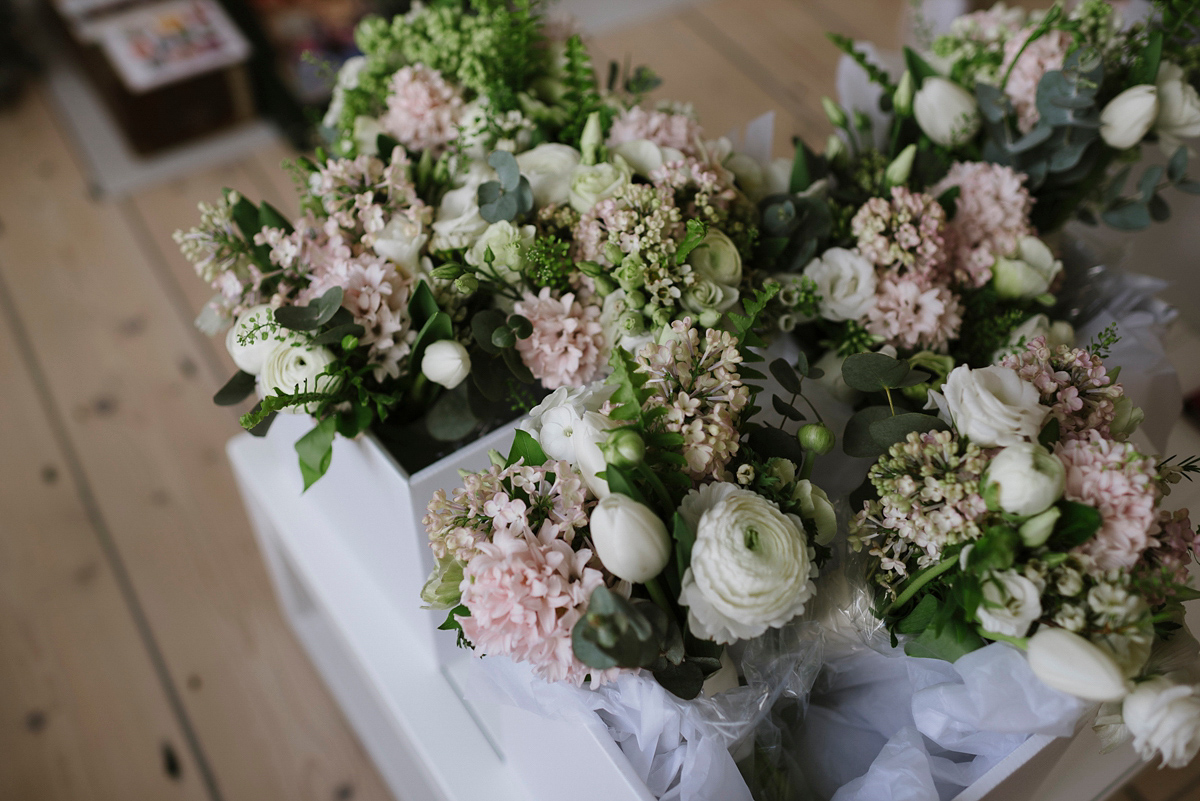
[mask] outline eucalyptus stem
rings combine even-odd
[[[885,614],[889,614],[895,610],[902,607],[921,589],[931,581],[954,567],[958,561],[958,555],[944,559],[941,563],[930,567],[913,577],[911,582],[887,609]]]
[[[893,417],[896,415],[893,401],[889,388],[885,387],[884,391],[887,398],[891,414]]]

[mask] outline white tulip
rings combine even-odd
[[[656,577],[666,565],[671,553],[671,540],[664,523],[650,508],[620,493],[613,493],[600,500],[592,510],[589,521],[590,533],[595,552],[606,569],[618,578],[635,583],[644,583]]]
[[[1133,747],[1144,760],[1148,760],[1161,753],[1164,766],[1172,768],[1184,768],[1200,751],[1200,697],[1195,686],[1176,683],[1167,678],[1156,678],[1137,685],[1125,700],[1122,709],[1125,724],[1133,738]]]
[[[1181,67],[1171,62],[1163,62],[1160,66],[1157,81],[1159,107],[1155,125],[1163,147],[1169,153],[1179,146],[1179,139],[1200,136],[1200,94],[1187,80]]]
[[[275,322],[273,306],[261,304],[245,310],[237,319],[226,335],[226,347],[236,366],[244,372],[257,376],[262,372],[267,358],[282,344],[296,339],[292,333]]]
[[[1038,443],[1022,442],[1003,448],[990,462],[986,471],[984,497],[995,502],[1005,512],[1023,517],[1030,517],[1046,510],[1061,497],[1065,481],[1065,468],[1059,458]]]
[[[959,433],[981,447],[1007,446],[1036,439],[1049,412],[1048,408],[1041,405],[1039,392],[1030,382],[1024,381],[1015,370],[997,365],[976,369],[961,364],[950,373],[940,393],[930,391],[930,396],[944,411]]]
[[[1018,252],[1011,257],[998,258],[993,266],[993,282],[999,297],[1009,299],[1032,298],[1047,292],[1054,279],[1062,269],[1062,262],[1055,259],[1052,251],[1037,237],[1025,236],[1020,239]]]
[[[521,172],[529,181],[537,207],[567,202],[569,194],[569,184],[571,175],[575,167],[579,165],[581,158],[579,151],[568,145],[557,143],[543,143],[515,157]]]
[[[454,340],[447,339],[433,342],[426,348],[421,361],[421,372],[431,381],[448,389],[454,389],[469,375],[471,367],[470,357],[465,346]]]
[[[377,255],[394,263],[408,277],[414,277],[419,271],[422,251],[429,238],[421,219],[404,214],[395,214],[376,236],[372,248]]]
[[[604,162],[592,165],[579,164],[573,169],[569,182],[569,203],[574,210],[582,214],[587,212],[601,200],[612,197],[631,182],[632,171],[628,164],[619,156],[615,156],[613,162]]]
[[[687,261],[700,278],[730,287],[735,288],[741,283],[743,271],[741,255],[729,236],[718,230],[713,228],[708,230],[703,240],[687,257]]]
[[[953,147],[964,144],[972,138],[980,128],[981,120],[977,102],[967,90],[946,78],[931,76],[925,78],[915,96],[913,108],[916,119],[922,131],[936,144],[946,147]]]
[[[814,593],[816,569],[801,519],[781,512],[776,505],[757,494],[722,481],[691,491],[678,510],[695,534],[691,562],[683,578],[679,602],[689,608],[688,623],[695,636],[726,644],[760,635],[769,628],[781,627],[801,612]]]
[[[1027,577],[1011,570],[994,571],[983,582],[982,591],[984,602],[974,611],[984,631],[1014,637],[1024,637],[1033,623],[1042,616],[1041,588]]]
[[[874,265],[868,260],[855,251],[841,248],[830,248],[809,263],[804,270],[804,275],[815,282],[820,298],[820,314],[825,319],[835,321],[860,320],[874,307],[877,280]]]
[[[1144,84],[1126,89],[1111,100],[1103,109],[1100,116],[1100,133],[1104,142],[1115,149],[1122,150],[1133,147],[1139,143],[1151,129],[1159,113],[1158,89],[1154,85]]]
[[[624,142],[614,147],[612,153],[624,160],[632,170],[634,174],[644,178],[649,178],[654,171],[660,169],[664,164],[675,161],[681,161],[684,157],[682,152],[674,148],[664,147],[646,139],[641,139]]]
[[[334,354],[329,349],[322,346],[312,346],[298,339],[278,344],[265,361],[257,386],[260,399],[277,393],[316,392],[335,392],[340,385],[340,379],[325,373],[327,366],[336,361]],[[318,404],[314,402],[306,405],[288,407],[282,411],[293,413],[314,413]]]
[[[1062,629],[1043,626],[1029,641],[1027,654],[1030,668],[1041,681],[1052,688],[1086,700],[1102,702],[1122,700],[1131,688],[1120,668],[1109,654],[1082,636]]]

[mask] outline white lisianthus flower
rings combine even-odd
[[[455,340],[445,339],[434,342],[426,348],[421,361],[421,372],[431,381],[448,389],[454,389],[469,375],[471,367],[470,357],[465,347]]]
[[[1129,692],[1130,686],[1118,665],[1108,653],[1082,636],[1063,629],[1044,626],[1029,640],[1027,653],[1030,668],[1041,681],[1052,688],[1086,700],[1102,702],[1122,700]]]
[[[837,533],[837,519],[834,507],[826,492],[805,478],[797,483],[793,493],[794,498],[800,503],[802,520],[811,523],[815,532],[814,541],[819,545],[828,545]]]
[[[1145,84],[1131,87],[1125,90],[1112,99],[1100,113],[1100,133],[1104,142],[1115,149],[1124,150],[1133,147],[1141,142],[1154,124],[1159,112],[1158,90],[1154,85]]]
[[[597,411],[616,389],[598,382],[586,388],[559,388],[531,411],[522,428],[531,434],[549,458],[568,462],[579,469],[585,483],[596,497],[603,498],[609,495],[610,491],[605,480],[597,475],[608,467],[599,445],[608,438],[608,431],[619,424],[606,415],[601,414]]]
[[[621,189],[630,183],[632,171],[624,159],[614,155],[613,161],[589,165],[580,164],[573,169],[569,182],[569,203],[574,210],[582,214],[588,211],[601,200],[612,197]]]
[[[1038,391],[1032,384],[1023,380],[1015,370],[997,365],[976,369],[961,364],[950,373],[940,393],[931,391],[930,396],[943,412],[943,418],[952,423],[959,433],[981,447],[1007,446],[1036,439],[1049,412],[1048,408],[1041,405]]]
[[[635,175],[645,178],[649,178],[653,172],[667,163],[683,160],[682,152],[674,148],[660,146],[647,139],[627,141],[615,146],[612,150],[613,154],[618,156],[626,162]]]
[[[509,281],[519,280],[526,263],[526,253],[536,239],[536,229],[533,225],[517,226],[507,220],[502,220],[488,226],[471,247],[465,255],[466,263],[481,269],[485,264],[486,251],[490,248],[493,256],[492,266],[501,277]]]
[[[266,303],[247,308],[237,319],[226,335],[226,347],[236,366],[242,371],[256,376],[262,373],[266,361],[270,354],[282,345],[296,338],[292,333],[274,321],[274,308]]]
[[[1045,511],[1061,497],[1065,481],[1065,467],[1059,458],[1038,443],[1022,442],[1003,448],[989,463],[985,476],[984,497],[997,505],[1005,512],[1023,517],[1029,517]]]
[[[1052,321],[1046,314],[1036,314],[1010,332],[1007,345],[997,350],[993,356],[992,361],[997,362],[1007,355],[1025,350],[1026,345],[1038,336],[1045,337],[1047,346],[1053,351],[1061,345],[1074,346],[1076,339],[1073,326],[1065,321]]]
[[[726,482],[706,485],[689,493],[678,510],[695,534],[691,563],[684,575],[679,602],[689,607],[689,627],[696,636],[723,644],[758,636],[768,629],[780,627],[802,612],[815,591],[813,554],[800,518],[782,513],[777,506],[759,495]]]
[[[742,280],[743,270],[741,255],[733,242],[725,233],[710,227],[701,243],[688,254],[687,260],[697,275],[704,279],[736,289]]]
[[[936,143],[945,147],[953,147],[964,144],[971,139],[980,128],[981,118],[976,100],[967,90],[950,80],[937,76],[926,77],[915,96],[913,108],[915,117],[921,130]]]
[[[395,214],[375,237],[372,248],[377,255],[392,262],[411,278],[419,272],[422,251],[429,239],[429,235],[420,219],[403,214]]]
[[[278,345],[266,359],[257,384],[258,396],[263,399],[278,393],[292,394],[298,392],[334,392],[340,385],[340,379],[325,373],[327,366],[336,361],[333,352],[322,346],[314,346],[299,340],[292,340]],[[314,402],[304,405],[287,407],[281,411],[292,413],[315,413],[318,404]]]
[[[1032,298],[1047,292],[1054,279],[1062,269],[1062,262],[1056,259],[1048,246],[1037,237],[1025,236],[1020,239],[1018,252],[1011,257],[997,259],[993,267],[993,283],[999,296],[1003,298]]]
[[[579,151],[568,145],[557,143],[544,143],[516,156],[520,173],[528,179],[536,203],[538,207],[567,202],[569,195],[569,186],[571,175],[582,159]]]
[[[595,552],[606,569],[620,579],[635,583],[644,583],[658,576],[666,565],[671,553],[671,540],[664,523],[650,508],[621,493],[612,493],[601,499],[593,509],[589,517],[589,529]]]
[[[1133,747],[1144,760],[1148,760],[1161,753],[1164,766],[1175,768],[1185,767],[1200,751],[1200,697],[1195,686],[1175,683],[1168,678],[1160,677],[1139,684],[1125,700],[1122,709],[1124,722],[1133,738]]]
[[[822,318],[835,321],[860,320],[874,306],[876,289],[876,272],[873,264],[855,251],[841,248],[830,248],[819,257],[812,260],[804,269],[804,275],[815,282],[820,298],[820,310]]]
[[[1171,62],[1163,62],[1160,66],[1157,78],[1157,88],[1159,104],[1158,113],[1154,126],[1160,137],[1160,146],[1169,155],[1180,145],[1180,139],[1200,137],[1200,94],[1187,80],[1181,67]]]
[[[1011,569],[1002,571],[993,571],[982,584],[983,603],[974,611],[984,631],[1014,637],[1024,637],[1033,623],[1042,615],[1041,599],[1041,588],[1027,577]]]

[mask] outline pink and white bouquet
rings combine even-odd
[[[1182,463],[1145,456],[1128,439],[1142,419],[1103,360],[1114,338],[1111,333],[1087,349],[1050,345],[1036,336],[1024,350],[983,369],[960,365],[950,373],[940,392],[931,392],[939,416],[910,413],[893,416],[884,405],[869,433],[885,452],[869,470],[866,498],[851,525],[850,546],[867,554],[868,579],[876,588],[876,610],[896,641],[903,638],[907,654],[954,660],[995,640],[1027,649],[1030,669],[1046,685],[1089,701],[1105,702],[1096,725],[1110,741],[1129,736],[1146,759],[1158,753],[1173,767],[1189,762],[1200,749],[1200,686],[1196,686],[1197,644],[1181,626],[1183,601],[1200,597],[1189,585],[1188,567],[1194,560],[1198,536],[1185,511],[1162,508],[1172,484],[1198,469],[1194,459]],[[873,379],[885,395],[906,382],[907,364],[875,353],[846,360],[846,381],[862,386]]]
[[[755,341],[751,323],[768,295],[762,294],[748,303],[750,316],[734,315],[736,334],[710,329],[699,331],[687,319],[673,322],[661,344],[648,343],[632,354],[614,349],[614,373],[604,384],[557,390],[529,414],[509,454],[484,472],[464,476],[465,487],[433,497],[425,520],[438,566],[421,595],[430,607],[450,610],[446,625],[481,654],[510,656],[550,681],[605,683],[624,671],[648,670],[669,690],[684,699],[698,695],[706,678],[721,667],[723,646],[762,635],[800,616],[813,596],[821,553],[837,531],[836,515],[828,497],[808,479],[813,457],[833,444],[820,425],[799,437],[806,447],[795,459],[765,455],[771,448],[754,449],[748,437],[756,390],[742,381],[758,374],[745,364],[758,358],[745,345]]]

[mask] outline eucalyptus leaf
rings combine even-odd
[[[899,387],[911,369],[907,362],[881,353],[866,352],[851,355],[845,359],[842,365],[842,373],[845,383],[853,389],[865,392],[876,392]]]
[[[1138,185],[1138,190],[1144,203],[1148,203],[1150,199],[1156,193],[1158,184],[1164,173],[1164,168],[1160,165],[1151,165],[1146,169],[1141,178]]]
[[[1102,212],[1101,216],[1105,223],[1118,230],[1140,230],[1149,226],[1152,220],[1147,204],[1134,201],[1126,201]]]
[[[784,401],[778,396],[773,395],[771,399],[774,410],[785,418],[794,421],[803,421],[806,419],[804,415],[792,405]]]
[[[666,689],[674,695],[685,700],[690,700],[696,698],[702,690],[705,678],[702,669],[692,660],[686,660],[677,665],[669,665],[665,668],[654,672],[655,679]]]
[[[492,344],[492,337],[494,332],[506,324],[506,318],[504,313],[497,309],[486,309],[476,313],[472,318],[471,323],[472,334],[475,340],[484,351],[493,355],[499,352],[500,348]]]
[[[1169,205],[1161,195],[1155,194],[1147,204],[1150,216],[1155,222],[1166,222],[1170,217],[1171,213]]]
[[[777,358],[768,365],[771,374],[785,391],[795,394],[801,394],[801,381],[796,371],[785,358]]]
[[[319,328],[331,319],[341,306],[343,298],[343,287],[334,285],[321,296],[313,300],[306,306],[283,306],[274,311],[275,321],[285,328],[300,331],[311,331]]]
[[[1188,162],[1188,150],[1187,146],[1181,145],[1174,152],[1169,161],[1167,169],[1167,175],[1170,181],[1176,183],[1183,179],[1186,173]]]
[[[351,336],[357,338],[361,338],[365,333],[365,327],[353,323],[341,324],[328,329],[311,340],[311,344],[324,346],[340,344],[346,336]]]
[[[936,416],[915,412],[910,412],[875,420],[869,424],[869,434],[879,448],[885,451],[893,445],[904,441],[910,433],[922,433],[949,430],[948,424]]]
[[[1185,180],[1177,183],[1176,188],[1186,193],[1196,195],[1200,195],[1200,182],[1192,180]]]
[[[843,449],[846,454],[853,457],[868,457],[877,458],[887,452],[885,448],[880,448],[871,432],[871,424],[891,417],[891,409],[887,406],[872,406],[859,410],[847,422],[843,436]]]

